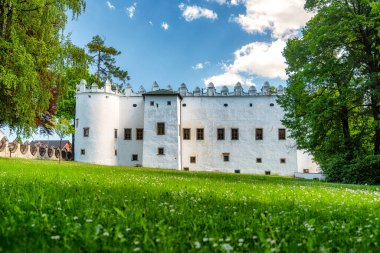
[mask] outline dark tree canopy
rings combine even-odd
[[[289,78],[285,96],[278,99],[285,111],[285,118],[283,122],[291,131],[291,136],[296,139],[299,147],[312,153],[330,179],[335,181],[358,182],[367,182],[365,178],[359,180],[359,176],[371,170],[373,182],[380,183],[380,45],[380,25],[378,1],[364,0],[307,0],[305,8],[318,13],[308,22],[301,38],[296,38],[289,40],[284,52],[288,66],[287,71]],[[374,161],[378,169],[366,168],[361,165],[357,166],[362,159]]]
[[[115,78],[120,80],[123,84],[127,80],[129,80],[128,72],[124,70],[117,66],[116,65],[115,55],[116,57],[122,53],[113,47],[109,47],[105,45],[105,41],[98,35],[97,35],[92,38],[92,41],[87,44],[88,49],[93,58],[93,63],[96,67],[96,73],[95,75],[97,79],[98,84],[104,83],[107,79],[112,82]]]
[[[60,35],[66,23],[68,10],[72,11],[73,17],[77,17],[85,8],[85,0],[57,0],[53,1],[41,0],[18,1],[14,0],[0,0],[0,7],[0,121],[0,125],[6,125],[15,130],[20,134],[29,135],[38,124],[51,124],[51,113],[55,114],[57,97],[65,90],[64,63],[65,47],[62,42]]]

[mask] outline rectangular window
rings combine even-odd
[[[197,128],[197,140],[204,140],[204,129],[202,128]]]
[[[150,101],[150,106],[154,106],[154,101]]]
[[[124,140],[131,140],[132,138],[132,129],[130,128],[125,128],[124,131]]]
[[[191,156],[190,159],[190,163],[196,163],[196,157],[195,156]]]
[[[263,129],[261,128],[256,128],[256,140],[263,140]]]
[[[157,135],[165,135],[165,123],[161,122],[158,122],[157,125]]]
[[[189,171],[189,167],[184,167],[183,170],[185,171]]]
[[[183,139],[186,140],[190,140],[190,129],[188,128],[184,128],[183,131]]]
[[[164,155],[164,148],[160,147],[159,149],[158,147],[158,155]]]
[[[85,149],[81,149],[81,155],[85,155]]]
[[[167,101],[167,105],[170,106],[171,105],[171,101]]]
[[[114,129],[114,138],[116,139],[118,136],[118,129]]]
[[[225,162],[229,162],[230,157],[228,156],[231,154],[227,153],[223,153],[223,161]]]
[[[265,175],[271,175],[271,171],[265,171]]]
[[[286,138],[286,130],[284,129],[278,129],[278,136],[279,140],[285,140]]]
[[[76,129],[79,125],[79,119],[77,119],[76,118],[75,123]]]
[[[138,161],[138,154],[132,154],[132,161]]]
[[[218,128],[217,131],[217,140],[224,140],[225,138],[225,129],[223,128]]]
[[[143,128],[137,128],[136,131],[136,140],[143,140]]]
[[[85,137],[89,137],[89,128],[83,128],[83,136]]]
[[[115,149],[114,152],[115,156],[117,156],[117,149]]]
[[[256,158],[256,163],[262,163],[262,158]]]
[[[231,140],[239,140],[239,129],[237,128],[232,128],[231,131]]]
[[[285,158],[281,158],[280,161],[281,164],[285,164],[286,163],[286,159]]]

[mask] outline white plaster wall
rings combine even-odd
[[[119,96],[111,93],[95,92],[86,92],[82,93],[77,93],[76,110],[76,118],[79,124],[75,126],[75,142],[75,161],[108,165],[117,165],[117,156],[115,156],[115,149],[117,149],[117,139],[114,138],[114,129],[119,129]],[[89,137],[83,137],[83,128],[88,127],[90,128]],[[81,155],[81,149],[85,149],[85,155]]]
[[[319,165],[313,161],[313,157],[309,154],[307,153],[303,150],[299,150],[298,149],[297,154],[298,172],[303,173],[304,169],[308,169],[309,171],[309,173],[318,173],[321,171]]]
[[[179,154],[179,111],[179,97],[174,95],[175,96],[145,96],[144,111],[144,119],[143,164],[144,167],[166,168],[178,169],[180,163]],[[157,122],[165,122],[165,135],[157,135],[156,130]],[[165,155],[158,155],[158,147],[163,147],[165,151]],[[150,101],[154,101],[154,106],[150,106]],[[171,105],[167,105],[167,101],[171,101]]]
[[[118,137],[118,164],[120,165],[131,166],[142,165],[143,159],[143,140],[136,140],[136,128],[144,128],[144,101],[142,96],[128,97],[124,96],[120,98],[119,124]],[[124,140],[124,128],[132,128],[132,136],[131,140]],[[132,154],[138,154],[138,161],[132,161]],[[136,107],[132,106],[136,104]]]
[[[236,169],[241,171],[241,173],[250,173],[263,174],[267,171],[271,171],[271,174],[288,175],[292,177],[297,170],[297,153],[294,141],[288,138],[285,140],[278,140],[278,128],[286,128],[280,123],[283,116],[283,110],[275,103],[276,97],[272,96],[264,96],[250,97],[184,97],[181,103],[187,106],[181,108],[182,117],[181,128],[191,128],[191,140],[182,140],[182,168],[187,167],[191,170],[198,171],[202,170],[232,172]],[[196,128],[204,128],[205,134],[205,140],[196,140]],[[255,128],[263,128],[264,140],[255,140]],[[225,128],[225,140],[217,140],[217,128]],[[231,140],[231,128],[239,128],[239,140]],[[230,162],[224,162],[223,160],[223,153],[230,153]],[[196,156],[196,163],[190,163],[190,156]],[[280,163],[280,158],[285,158],[287,163],[283,164]],[[256,158],[262,158],[262,163],[256,163]],[[273,108],[269,105],[273,103]],[[227,108],[223,104],[228,104]]]

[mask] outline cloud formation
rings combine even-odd
[[[232,64],[226,65],[223,66],[224,73],[210,77],[204,80],[206,85],[210,82],[213,82],[216,86],[221,85],[233,85],[237,82],[248,85],[252,82],[252,78],[247,78],[243,76],[259,76],[269,78],[279,78],[285,80],[287,79],[285,71],[286,66],[284,57],[282,56],[282,52],[287,43],[283,40],[279,39],[271,43],[255,42],[245,45],[234,52],[234,60]]]
[[[182,11],[182,15],[188,23],[189,22],[190,22],[197,19],[204,18],[213,20],[217,19],[218,15],[212,10],[204,8],[194,5],[192,6],[186,5],[183,3],[182,3],[178,6],[181,11]]]
[[[195,70],[200,70],[206,68],[204,67],[210,63],[207,61],[203,63],[197,63],[196,65],[192,66],[192,69]]]
[[[207,2],[215,2],[221,5],[224,5],[225,4],[234,6],[245,3],[247,1],[245,0],[207,0]]]
[[[162,21],[161,26],[165,31],[169,29],[169,24],[167,22],[163,22]]]
[[[271,79],[278,78],[287,80],[285,59],[282,54],[285,47],[287,39],[298,35],[299,31],[314,14],[306,12],[303,8],[305,0],[245,0],[246,14],[230,18],[230,21],[238,23],[247,33],[262,33],[269,32],[272,38],[272,42],[253,42],[243,46],[234,52],[234,60],[232,64],[224,65],[223,69],[224,73],[210,77],[204,80],[206,85],[209,81],[213,81],[215,85],[233,85],[238,79],[242,83],[253,80],[245,77],[253,77],[258,76]],[[221,0],[214,0],[220,2],[228,2]]]
[[[235,17],[235,21],[248,33],[263,33],[269,30],[273,38],[288,38],[295,35],[306,23],[313,15],[313,13],[307,13],[304,9],[305,0],[246,0],[246,14],[241,14]]]
[[[108,8],[111,10],[114,10],[115,8],[115,6],[109,1],[106,2]]]
[[[137,5],[137,2],[134,2],[133,5],[132,5],[128,7],[126,7],[126,11],[129,17],[130,18],[132,19],[135,13]]]

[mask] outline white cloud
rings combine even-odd
[[[169,24],[166,22],[162,22],[161,26],[164,30],[168,30],[169,28]]]
[[[192,66],[192,69],[196,70],[200,70],[206,68],[204,67],[210,63],[207,61],[203,63],[197,63],[196,65]]]
[[[255,85],[252,81],[252,79],[250,78],[246,78],[241,75],[234,73],[228,72],[226,72],[220,75],[213,76],[209,78],[203,79],[205,85],[207,85],[211,82],[216,86],[221,86],[225,85],[229,86],[233,86],[238,82],[239,82],[243,85],[252,86],[250,85]]]
[[[221,5],[227,4],[228,5],[232,5],[234,6],[245,3],[246,0],[228,0],[230,1],[226,0],[207,0],[207,2],[215,2]]]
[[[200,18],[204,18],[214,20],[218,18],[217,14],[213,11],[209,9],[203,8],[195,5],[191,6],[186,5],[183,3],[182,2],[179,6],[179,8],[182,12],[182,15],[188,23],[192,21]]]
[[[132,3],[134,4],[128,7],[126,7],[126,11],[129,17],[130,18],[132,19],[135,13],[137,5],[137,2],[134,2],[136,3]]]
[[[297,31],[304,26],[309,19],[313,16],[313,13],[307,13],[304,9],[305,0],[246,0],[246,15],[241,14],[235,18],[235,21],[240,24],[243,29],[249,33],[259,32],[260,33],[264,33],[267,29],[271,31],[273,38],[287,38],[296,34]]]
[[[153,22],[151,21],[147,22],[152,26],[153,26]]]
[[[196,65],[192,67],[194,70],[199,70],[204,68],[204,67],[203,63],[197,63]]]
[[[109,1],[106,2],[108,8],[111,10],[114,10],[115,8],[115,6]]]
[[[284,80],[287,79],[285,70],[286,66],[284,57],[282,56],[282,52],[287,43],[283,40],[279,39],[271,43],[257,42],[248,44],[235,51],[234,56],[234,63],[227,65],[223,65],[224,73],[210,77],[205,80],[206,84],[211,81],[216,85],[228,85],[225,83],[231,83],[230,85],[238,81],[244,84],[250,85],[249,84],[253,79],[243,77],[246,76],[259,76],[269,78],[280,78]]]

